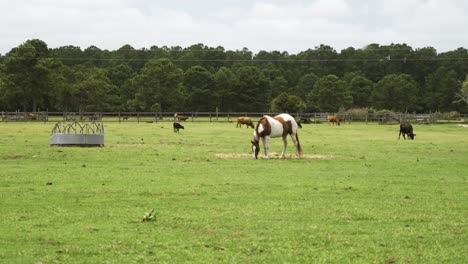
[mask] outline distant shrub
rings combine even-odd
[[[457,119],[459,118],[460,114],[456,111],[451,111],[448,115],[448,116],[450,120]]]
[[[352,119],[357,119],[364,120],[368,114],[368,108],[352,108],[348,110],[347,109],[346,113],[351,116]]]
[[[383,110],[377,110],[375,113],[379,115],[394,114],[395,114],[393,111],[385,109],[381,109]]]

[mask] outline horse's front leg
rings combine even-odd
[[[287,145],[287,138],[286,136],[282,136],[283,146],[282,152],[280,158],[285,158],[285,156]]]
[[[264,158],[267,159],[269,158],[269,136],[264,136],[266,137],[262,138],[263,140],[264,150],[264,154],[265,152]]]

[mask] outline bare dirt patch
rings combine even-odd
[[[220,158],[253,158],[253,154],[248,154],[228,153],[219,153],[214,155],[217,157]],[[317,154],[311,155],[303,154],[300,159],[332,159],[336,157],[333,155],[321,155]],[[287,159],[294,159],[297,157],[293,154],[286,154],[285,157]],[[279,158],[280,154],[278,153],[270,153],[270,158]],[[259,158],[263,158],[263,155],[259,155]]]

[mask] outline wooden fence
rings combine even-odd
[[[159,122],[173,122],[176,120],[174,112],[86,112],[82,113],[76,112],[18,112],[8,112],[0,112],[1,122],[63,122],[86,121],[121,122],[144,122],[148,123]],[[328,115],[335,115],[339,117],[342,123],[359,122],[386,124],[395,124],[405,121],[422,124],[445,123],[468,123],[468,114],[450,113],[432,113],[428,114],[416,113],[386,113],[382,114],[372,113],[350,114],[352,113],[293,113],[292,116],[303,123],[326,123]],[[188,117],[184,122],[236,122],[237,117],[244,116],[249,116],[255,120],[266,114],[273,115],[278,113],[258,112],[180,112],[179,114]]]

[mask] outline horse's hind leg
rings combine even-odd
[[[264,158],[267,159],[269,158],[269,138],[270,137],[266,136],[262,138],[263,143],[264,147],[264,153],[265,151]]]
[[[291,134],[291,137],[295,147],[296,153],[296,157],[299,157],[300,156],[299,145],[298,139],[296,138],[296,134]]]
[[[283,147],[282,152],[280,158],[285,158],[285,156],[287,145],[287,138],[288,137],[284,136],[282,138],[283,143]]]

